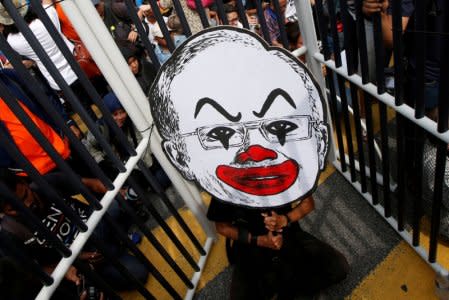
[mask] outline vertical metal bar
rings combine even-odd
[[[56,124],[68,138],[72,147],[79,153],[82,158],[92,171],[94,175],[102,181],[108,188],[112,188],[112,183],[109,179],[101,170],[98,165],[80,141],[66,125],[64,120],[48,100],[48,99],[37,81],[24,66],[20,59],[9,45],[3,36],[4,35],[0,35],[0,46],[3,52],[5,53],[9,60],[13,65],[18,74],[23,80],[30,85],[22,87],[29,92],[34,94],[36,100],[51,117]]]
[[[346,144],[348,152],[350,169],[351,179],[352,182],[356,181],[356,174],[354,158],[354,154],[352,138],[352,133],[349,114],[347,97],[346,96],[346,88],[344,79],[339,75],[337,73],[337,78],[341,102],[343,118],[345,128],[346,138]],[[374,172],[370,174],[375,174]],[[342,158],[345,159],[345,157]]]
[[[363,193],[367,193],[367,180],[366,171],[365,164],[366,166],[365,157],[362,133],[359,103],[358,95],[358,91],[357,86],[350,82],[350,87],[352,103],[354,116],[354,120],[355,128],[357,143],[357,149],[358,157],[360,168],[359,167],[361,185],[361,189]]]
[[[355,59],[357,56],[357,51],[353,54],[354,47],[353,49],[353,44],[357,42],[354,39],[354,35],[350,31],[351,22],[352,18],[349,13],[347,3],[347,1],[340,1],[341,10],[340,11],[342,19],[343,24],[344,42],[344,47],[346,55],[346,62],[348,73],[348,75],[353,75],[356,71],[356,66],[354,65]],[[363,183],[362,186],[363,188]]]
[[[383,198],[385,210],[385,217],[387,218],[391,216],[391,209],[390,186],[390,170],[389,147],[389,143],[387,112],[387,108],[384,103],[379,101],[380,128],[381,137],[382,145],[381,143],[382,163],[382,167],[383,189]]]
[[[403,54],[402,46],[403,41],[402,30],[402,18],[401,1],[392,1],[392,6],[393,14],[392,18],[393,28],[393,42],[394,64],[394,69],[395,91],[394,90],[395,98],[395,105],[402,105],[404,102],[404,77]]]
[[[414,44],[414,49],[416,57],[415,61],[416,67],[416,73],[415,71],[416,80],[414,86],[415,103],[410,103],[415,109],[415,118],[422,118],[425,114],[425,105],[424,92],[425,74],[426,40],[426,36],[424,32],[426,27],[426,5],[427,1],[416,1],[415,5],[414,16],[415,21]]]
[[[336,67],[341,67],[342,64],[341,57],[339,42],[338,32],[337,27],[337,21],[335,7],[334,0],[328,0],[327,5],[328,3],[328,8],[330,20],[330,24],[332,37],[333,41],[333,46],[334,58]],[[340,90],[340,94],[342,93]]]
[[[151,275],[155,277],[166,291],[175,299],[182,299],[175,289],[172,286],[140,250],[136,246],[128,237],[121,227],[117,225],[115,221],[111,219],[111,217],[107,214],[105,214],[104,218],[110,227],[112,231],[116,233],[118,239],[123,242],[130,251],[151,271]]]
[[[438,106],[438,132],[445,132],[448,130],[449,118],[448,116],[449,112],[449,105],[448,101],[449,97],[449,84],[447,84],[449,81],[449,59],[446,54],[449,53],[449,36],[448,38],[449,30],[449,5],[448,1],[443,1],[443,6],[442,8],[444,16],[443,21],[443,31],[446,35],[441,35],[441,43],[440,60],[441,64],[440,71],[440,80]]]
[[[385,54],[385,49],[383,41],[382,30],[381,18],[380,13],[377,13],[372,16],[373,20],[374,40],[375,55],[376,67],[376,80],[377,90],[379,94],[385,93],[385,80],[384,76]]]
[[[199,271],[199,267],[193,258],[190,254],[182,244],[178,238],[173,232],[166,222],[152,204],[150,199],[147,198],[144,191],[132,176],[128,177],[128,181],[132,188],[140,197],[142,199],[144,204],[148,209],[151,214],[161,227],[162,229],[167,235],[176,247],[195,271]]]
[[[89,128],[94,136],[98,139],[105,152],[109,155],[119,170],[124,170],[123,164],[118,160],[114,159],[113,151],[108,143],[104,142],[101,138],[101,134],[93,121],[81,104],[79,100],[75,95],[47,54],[24,20],[18,13],[15,7],[11,2],[11,0],[5,0],[4,5],[11,17],[14,19],[15,23],[32,48],[42,61],[42,62],[55,80],[58,85],[62,90],[67,99]],[[64,45],[58,46],[67,60],[69,54],[73,60],[73,56],[64,44]],[[46,19],[48,20],[48,15],[47,17],[46,12],[42,22]],[[49,28],[55,28],[52,24]],[[71,54],[64,53],[68,51]],[[37,6],[41,6],[40,2]],[[55,42],[57,42],[57,37]],[[68,61],[70,62],[70,57]],[[60,38],[59,33],[58,36]]]
[[[23,125],[47,153],[53,161],[61,170],[65,172],[69,181],[75,186],[80,186],[80,190],[92,206],[96,209],[100,209],[101,205],[92,193],[82,183],[79,177],[72,171],[68,165],[46,138],[34,122],[29,118],[27,114],[11,94],[6,86],[0,80],[0,96]]]
[[[95,286],[99,288],[103,292],[107,295],[107,299],[116,300],[121,300],[122,298],[116,294],[112,288],[94,271],[92,269],[89,265],[78,258],[74,261],[73,266],[77,269],[92,282],[93,282]]]
[[[143,138],[136,149],[137,155],[129,158],[126,164],[126,172],[118,174],[114,181],[114,190],[107,192],[102,199],[103,208],[98,211],[93,211],[86,223],[89,229],[85,232],[79,233],[72,243],[70,248],[73,252],[73,255],[69,257],[61,259],[55,268],[52,275],[55,281],[55,283],[47,287],[43,287],[35,299],[48,299],[49,297],[54,291],[63,278],[69,268],[75,259],[77,254],[79,254],[90,236],[113,201],[115,196],[119,193],[120,189],[131,172],[136,165],[139,159],[148,147],[148,142],[149,140],[148,133],[143,133]]]
[[[229,24],[222,0],[216,0],[215,2],[217,6],[218,15],[223,25],[229,25]]]
[[[127,279],[139,293],[147,299],[156,299],[144,286],[141,282],[139,282],[135,276],[124,266],[123,266],[103,241],[94,234],[90,238],[90,239],[98,250],[103,255],[107,262],[111,263],[120,274]]]
[[[289,44],[285,27],[285,19],[284,15],[281,11],[280,7],[279,0],[271,0],[274,5],[275,12],[278,25],[280,33],[281,40],[284,48],[289,50]]]
[[[414,110],[407,105],[395,106],[395,101],[394,97],[387,93],[380,95],[377,92],[377,88],[373,85],[363,85],[360,77],[356,74],[349,76],[341,69],[335,69],[334,62],[330,60],[326,61],[321,53],[315,52],[312,56],[316,61],[321,63],[332,69],[337,73],[346,78],[346,80],[350,81],[359,86],[365,91],[390,106],[394,107],[396,111],[404,117],[414,122],[443,141],[449,143],[449,131],[442,133],[438,132],[436,128],[437,128],[436,123],[428,118],[415,119],[414,114]]]
[[[416,183],[414,187],[413,204],[413,245],[419,245],[420,233],[420,219],[422,215],[422,185],[420,180],[423,178],[423,156],[425,137],[425,132],[421,127],[414,125],[415,136],[416,140],[414,142],[415,146],[413,156],[414,154],[414,165],[412,178],[416,178]]]
[[[437,240],[439,232],[440,226],[440,217],[442,201],[443,193],[443,185],[446,163],[447,144],[439,141],[437,145],[437,152],[435,165],[436,167],[435,171],[434,192],[434,196],[432,206],[431,229],[430,235],[429,258],[429,262],[433,263],[436,261],[437,249]]]
[[[4,132],[4,128],[0,125],[0,136],[2,143],[2,145],[7,152],[9,156],[13,158],[18,164],[28,175],[33,181],[41,187],[44,193],[49,199],[50,201],[54,201],[64,214],[66,216],[77,226],[80,231],[84,232],[88,229],[86,225],[72,209],[67,206],[64,202],[44,179],[40,175],[39,173],[29,161],[25,157],[19,150],[15,144],[11,141],[9,136]]]
[[[160,11],[159,6],[153,1],[149,1],[149,3],[158,23],[160,29],[162,33],[167,44],[167,46],[170,52],[174,51],[175,47],[174,43],[170,36],[170,34],[167,28],[167,26]],[[135,24],[139,23],[140,21],[135,11],[135,8],[134,1],[130,0],[125,0],[125,5],[126,3],[128,13]]]
[[[23,218],[27,225],[35,230],[47,240],[47,246],[54,246],[56,250],[60,253],[65,257],[71,256],[71,251],[46,227],[42,224],[42,220],[38,219],[23,203],[22,201],[18,200],[16,196],[5,186],[3,182],[0,182],[0,194],[3,200],[5,200],[16,210],[25,217]]]
[[[174,8],[176,12],[176,13],[180,19],[181,24],[183,28],[183,32],[186,36],[187,37],[191,36],[192,34],[190,27],[185,16],[185,14],[181,4],[179,1],[180,0],[172,0]]]
[[[405,150],[406,152],[405,143],[405,122],[407,122],[404,117],[400,114],[396,112],[397,128],[396,134],[397,150],[397,159],[398,163],[397,168],[398,199],[397,208],[398,206],[398,231],[404,231],[405,200],[405,178],[406,174],[405,170],[406,166],[406,159]]]
[[[138,130],[145,134],[151,127],[152,121],[148,101],[142,91],[126,63],[118,58],[123,56],[116,47],[112,38],[88,0],[67,0],[61,3],[68,14],[74,25],[79,28],[88,48],[93,49],[91,53],[99,64],[113,89],[116,93]],[[205,231],[208,237],[216,237],[215,229],[205,216],[204,204],[200,203],[201,199],[197,190],[195,194],[188,188],[192,185],[186,183],[167,159],[162,150],[160,144],[160,137],[152,133],[150,146],[153,153],[165,170],[173,183],[183,196],[186,203],[195,215],[197,219]]]
[[[125,211],[135,222],[139,228],[149,241],[158,251],[165,260],[188,288],[192,288],[194,286],[189,279],[183,271],[173,259],[170,255],[155,237],[145,224],[140,219],[122,196],[118,194],[115,199],[118,199],[120,205]]]
[[[135,151],[130,145],[126,137],[116,124],[110,115],[109,112],[100,96],[79,65],[74,59],[72,54],[69,50],[47,14],[41,4],[41,1],[37,0],[31,0],[34,9],[50,34],[72,69],[76,74],[80,82],[92,101],[102,113],[104,121],[108,124],[111,129],[116,136],[118,140],[122,142],[124,149],[131,155],[135,155]],[[124,171],[124,165],[112,155],[111,160],[119,170]],[[108,144],[101,141],[98,142],[104,146],[106,146],[105,152],[109,155],[113,153],[111,149],[109,149]],[[97,131],[94,130],[91,132],[95,135]],[[112,189],[111,184],[108,188]]]
[[[326,19],[323,12],[323,5],[322,0],[316,0],[315,6],[318,19],[320,35],[321,40],[323,48],[324,59],[326,60],[330,59],[331,55],[331,50],[330,52],[329,44],[327,38],[328,34],[327,25]]]
[[[372,108],[372,97],[368,93],[364,92],[364,96],[366,113],[366,122],[368,143],[368,147],[369,163],[370,171],[371,177],[370,175],[371,190],[373,205],[377,205],[379,201],[378,196],[377,182],[375,174],[376,174],[376,167],[374,143],[373,121]]]
[[[127,0],[125,3],[127,8],[128,14],[133,22],[138,32],[140,38],[150,58],[153,65],[158,69],[160,68],[160,63],[155,53],[154,48],[150,41],[149,42],[148,34],[146,33],[141,20],[139,18],[134,8],[133,4],[129,1]],[[167,45],[170,46],[170,44]]]
[[[62,7],[93,57],[104,76],[124,107],[137,129],[142,132],[148,129],[151,123],[151,115],[148,101],[134,75],[130,70],[121,53],[107,28],[104,25],[104,23],[93,6],[91,1],[87,0],[67,0],[60,3]]]
[[[242,3],[242,0],[236,0],[236,4],[239,16],[239,18],[244,28],[249,29],[249,25],[248,21],[244,7]]]
[[[49,285],[53,283],[53,278],[43,271],[41,267],[13,242],[4,231],[0,231],[0,242],[1,248],[6,249],[6,251],[10,252],[11,254],[24,269],[28,269],[38,277],[44,285]]]
[[[365,22],[362,10],[362,1],[356,0],[355,2],[356,14],[356,18],[357,38],[358,46],[360,57],[361,72],[362,82],[364,84],[368,83],[369,79],[369,75],[368,57],[366,39],[365,25],[364,22]]]
[[[261,0],[254,0],[256,4],[256,9],[258,16],[259,22],[261,26],[263,37],[268,44],[271,45],[272,43],[269,32],[268,28],[264,14],[264,11],[261,2]]]
[[[204,29],[210,27],[210,25],[208,21],[208,16],[207,16],[201,0],[194,0],[195,2],[196,7],[196,11],[199,15],[202,25]]]
[[[338,110],[337,103],[336,95],[336,91],[334,83],[334,72],[329,68],[327,68],[327,76],[330,94],[330,106],[333,113],[333,119],[335,123],[336,134],[341,166],[342,172],[346,172],[345,150],[343,142],[341,126],[341,121]]]
[[[139,161],[138,164],[139,167],[142,172],[152,188],[158,193],[162,200],[169,210],[172,215],[177,221],[180,226],[184,231],[192,242],[201,255],[205,255],[206,253],[202,246],[189,227],[182,218],[177,210],[172,203],[167,197],[165,193],[162,189],[158,183],[156,178],[149,171],[146,165],[141,161]]]
[[[317,38],[317,33],[315,27],[315,22],[310,1],[306,0],[294,0],[294,2],[298,18],[301,22],[299,27],[306,51],[305,56],[308,68],[316,80],[319,88],[325,100],[323,110],[326,110],[326,115],[330,116],[331,114],[328,101],[327,99],[326,84],[323,72],[323,66],[318,59],[315,58],[315,55],[321,55]],[[336,151],[336,145],[333,134],[329,134],[329,138],[328,161],[334,162],[337,158]],[[333,132],[333,126],[331,121],[329,124],[330,132]]]

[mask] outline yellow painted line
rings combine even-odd
[[[439,299],[435,296],[434,289],[434,285],[435,273],[413,249],[405,242],[401,241],[390,253],[359,285],[346,299],[351,300],[365,299],[374,300],[386,300],[384,299],[407,300],[411,299],[418,300],[426,300]]]
[[[427,217],[423,217],[421,220],[420,237],[420,245],[428,251],[430,242],[430,221]],[[436,261],[440,264],[446,269],[449,269],[449,243],[442,243],[440,242],[438,247],[437,250],[437,256]]]
[[[336,169],[335,168],[331,163],[327,162],[326,166],[322,173],[321,174],[318,182],[318,186],[320,185],[327,180],[328,177],[334,173]]]
[[[140,250],[146,255],[149,260],[162,275],[183,298],[188,289],[185,285],[159,253],[145,237],[139,246]],[[154,235],[168,253],[190,279],[194,272],[193,270],[173,243],[163,231],[160,226],[152,231]],[[169,226],[190,254],[191,253],[196,262],[199,258],[199,254],[178,224],[174,217],[170,217],[166,221]],[[181,209],[179,212],[181,216],[186,222],[201,244],[204,244],[206,237],[200,226],[196,221],[192,213],[186,209]],[[151,292],[156,299],[171,299],[171,297],[154,277],[150,273],[150,277],[145,287]],[[136,291],[132,291],[119,294],[124,299],[145,299]]]
[[[154,247],[153,247],[145,237],[139,247],[155,267],[183,298],[187,291],[186,286]],[[220,236],[216,243],[212,247],[200,280],[198,284],[197,291],[201,290],[208,282],[214,278],[228,266],[225,250],[225,242],[224,238]],[[193,276],[194,271],[187,262],[172,242],[159,226],[152,231],[153,234],[189,278]],[[195,261],[198,261],[199,255],[196,249],[180,227],[174,217],[170,217],[166,221],[169,226],[181,242],[192,255]],[[205,244],[206,236],[192,213],[188,209],[184,208],[179,210],[180,215],[188,225],[201,244]],[[156,299],[170,299],[172,298],[151,274],[146,286]],[[126,300],[130,300],[145,299],[136,291],[124,292],[119,295]],[[206,202],[210,201],[204,192],[203,197]]]
[[[376,268],[373,272],[366,277],[347,299],[395,299],[399,300],[404,299],[421,299],[425,300],[438,299],[435,294],[435,273],[431,267],[405,242],[401,241],[390,253]],[[421,221],[420,245],[428,251],[430,239],[429,235],[430,229],[430,223],[428,217],[423,217]],[[437,254],[437,262],[447,269],[449,269],[449,243],[439,243]]]

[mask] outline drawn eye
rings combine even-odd
[[[268,124],[267,124],[265,128],[267,132],[277,137],[278,140],[281,145],[284,145],[287,135],[298,128],[298,125],[292,122],[285,120],[278,120],[280,121],[275,121]]]
[[[219,126],[221,127],[216,127],[208,132],[207,134],[208,140],[209,142],[213,141],[217,141],[221,142],[221,143],[226,150],[229,148],[231,138],[236,132],[235,130],[229,127]]]

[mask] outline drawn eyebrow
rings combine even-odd
[[[297,108],[293,100],[289,94],[281,88],[278,88],[271,91],[263,105],[261,110],[259,113],[255,111],[253,111],[253,113],[256,117],[261,118],[263,117],[271,106],[274,101],[279,95],[283,97],[283,99],[287,101],[293,108]]]
[[[195,111],[194,118],[196,118],[203,106],[207,104],[211,105],[214,108],[227,119],[233,122],[235,122],[240,121],[241,117],[241,113],[240,112],[235,116],[233,116],[229,113],[219,104],[214,100],[210,98],[206,97],[200,99],[197,103]]]

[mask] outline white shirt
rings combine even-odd
[[[77,78],[76,74],[73,71],[42,22],[38,18],[29,24],[30,29],[36,37],[68,85],[71,85]],[[29,58],[35,61],[38,67],[53,89],[60,90],[59,86],[57,84],[27,41],[20,32],[15,34],[9,34],[7,40],[13,49],[21,55]],[[53,6],[49,6],[45,8],[48,15],[71,52],[73,52],[74,46],[61,32],[60,24],[57,13]]]
[[[150,42],[156,45],[157,45],[157,40],[156,42],[155,37],[163,38],[163,35],[159,25],[157,21],[156,23],[152,24],[145,19],[149,27],[149,32],[148,34]],[[168,17],[163,17],[164,22],[167,23]]]
[[[148,31],[148,35],[149,41],[153,44],[157,44],[157,41],[156,43],[154,35],[153,31],[154,31],[153,27],[156,26],[157,22],[153,23],[155,24],[150,23],[145,17],[144,21],[148,26],[149,30]]]

